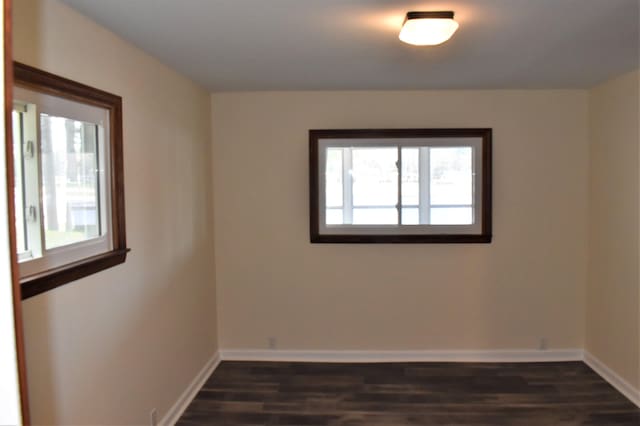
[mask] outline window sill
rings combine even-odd
[[[490,234],[470,235],[461,234],[457,235],[443,235],[439,234],[425,235],[334,235],[323,235],[312,232],[311,243],[328,243],[347,244],[360,243],[364,244],[377,243],[403,244],[422,243],[451,244],[480,243],[490,243],[492,238]]]
[[[53,269],[37,274],[25,277],[21,279],[21,294],[22,300],[24,300],[87,276],[125,262],[127,254],[131,249],[121,249],[112,251],[69,264],[62,267]]]

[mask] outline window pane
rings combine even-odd
[[[14,171],[14,197],[15,213],[16,243],[17,253],[25,253],[28,249],[26,230],[25,203],[23,161],[24,163],[23,152],[22,117],[20,112],[13,110],[12,115],[13,149]]]
[[[438,204],[452,205],[460,204],[469,205],[473,204],[473,196],[472,151],[472,147],[438,147],[430,149],[430,183],[431,205]]]
[[[402,148],[402,206],[419,206],[419,148]],[[404,222],[404,212],[403,214],[403,224]]]
[[[394,225],[398,223],[398,216],[396,207],[390,208],[354,208],[353,213],[353,224],[362,225],[383,225],[392,224]]]
[[[431,213],[431,225],[468,225],[473,224],[473,211],[472,207],[433,207],[430,209]]]
[[[352,168],[351,173],[353,180],[353,206],[384,206],[395,207],[397,203],[398,186],[397,155],[397,148],[352,148]]]
[[[343,209],[341,208],[327,208],[326,211],[325,224],[330,225],[343,224]]]
[[[343,148],[327,148],[327,154],[325,179],[326,195],[326,207],[341,207],[343,202]]]
[[[99,197],[99,182],[97,178],[98,163],[97,128],[96,124],[86,123],[70,119],[42,114],[40,118],[41,129],[44,215],[45,245],[48,249],[91,239],[100,236]]]
[[[402,207],[402,225],[416,225],[420,224],[419,217],[419,211],[418,207],[410,207],[412,208]]]

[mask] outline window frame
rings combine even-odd
[[[108,169],[109,190],[107,194],[110,206],[107,210],[110,220],[111,248],[104,252],[20,278],[22,299],[32,297],[65,284],[125,262],[128,249],[126,243],[124,186],[123,158],[122,101],[121,97],[53,74],[18,62],[13,62],[14,85],[36,92],[61,98],[107,110],[109,115],[108,132],[106,128],[109,157]]]
[[[311,243],[490,243],[492,238],[492,166],[491,162],[492,128],[433,128],[431,129],[343,129],[309,130],[309,177],[310,239]],[[414,225],[354,225],[360,228],[356,233],[348,227],[330,232],[329,227],[321,222],[325,214],[319,210],[327,208],[323,203],[324,156],[320,148],[325,139],[354,139],[354,148],[360,140],[379,140],[379,146],[389,146],[404,147],[419,146],[415,140],[420,138],[441,139],[434,147],[447,145],[447,139],[473,138],[480,139],[479,146],[481,152],[472,158],[480,168],[480,177],[477,187],[482,193],[474,195],[474,206],[479,201],[480,224],[475,226],[478,232],[431,232],[427,233],[409,232],[409,227]],[[418,225],[422,227],[441,227],[441,229],[469,226],[465,225]],[[330,147],[349,144],[340,142],[330,144]],[[393,232],[400,227],[406,227],[400,232]]]
[[[24,277],[110,251],[112,245],[110,215],[110,199],[108,190],[110,186],[110,170],[107,166],[110,162],[110,154],[106,142],[109,138],[109,130],[102,127],[109,122],[108,112],[104,109],[75,103],[56,97],[20,87],[14,87],[14,97],[19,101],[14,101],[14,110],[20,114],[22,152],[20,152],[20,161],[25,167],[22,177],[25,213],[27,205],[36,206],[33,219],[24,223],[26,233],[27,251],[17,254],[20,261],[20,275]],[[48,247],[44,220],[45,216],[45,173],[43,145],[41,124],[43,115],[51,117],[63,117],[95,126],[96,144],[96,168],[104,171],[96,178],[97,212],[99,220],[98,229],[104,231],[93,237],[61,245]],[[27,139],[32,145],[30,158],[25,158],[25,143]],[[34,131],[30,138],[26,130]],[[25,127],[26,122],[32,123]]]

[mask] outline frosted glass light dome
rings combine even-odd
[[[398,38],[405,43],[420,46],[438,45],[451,38],[460,25],[454,19],[454,12],[448,11],[443,12],[408,12]]]

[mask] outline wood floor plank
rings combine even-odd
[[[236,362],[224,361],[207,380],[179,421],[182,426],[207,425],[251,426],[260,425],[350,425],[354,426],[373,425],[481,425],[542,426],[613,425],[640,426],[640,410],[582,362],[538,363],[384,363],[362,364],[332,363],[256,362]]]

